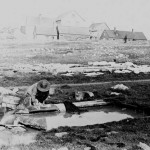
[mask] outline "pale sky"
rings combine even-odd
[[[55,17],[62,13],[72,10],[76,11],[84,18],[89,22],[106,22],[111,29],[115,27],[119,30],[125,30],[130,31],[133,27],[134,31],[142,31],[146,35],[149,40],[150,38],[150,0],[0,0],[0,16],[1,20],[0,22],[0,26],[5,25],[10,25],[10,26],[19,22],[25,18],[21,17],[26,15],[30,16],[36,16],[40,14],[44,16]]]

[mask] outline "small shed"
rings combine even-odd
[[[106,23],[94,23],[92,24],[91,24],[90,28],[89,26],[90,37],[95,39],[99,39],[101,36],[104,30],[110,30]]]
[[[39,37],[45,37],[43,38],[53,37],[57,36],[57,33],[55,28],[54,27],[44,26],[35,26],[34,28],[33,35],[34,39],[38,38]]]
[[[62,37],[69,39],[67,40],[71,39],[75,39],[73,40],[78,39],[86,39],[90,37],[90,35],[89,28],[87,27],[77,27],[63,26],[59,26],[58,30],[59,29],[60,36],[64,36]]]

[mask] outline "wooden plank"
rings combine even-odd
[[[6,128],[12,129],[14,127],[24,127],[22,128],[26,127],[23,125],[17,124],[19,125],[14,125],[4,124],[0,124],[0,126],[2,126]]]
[[[65,112],[66,110],[66,109],[63,103],[59,104],[51,104],[53,105],[49,104],[45,105],[45,108],[41,108],[40,110],[32,110],[28,112],[33,113],[48,112],[52,112],[56,111]],[[73,104],[78,107],[81,108],[95,106],[101,106],[109,104],[108,102],[104,102],[103,100],[95,100],[93,101],[75,102]]]
[[[95,100],[93,101],[86,101],[78,102],[74,102],[73,104],[78,107],[83,107],[96,106],[105,105],[109,103],[102,100]]]

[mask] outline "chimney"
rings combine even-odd
[[[114,27],[114,32],[116,35],[116,27]]]

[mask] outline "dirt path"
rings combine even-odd
[[[83,83],[68,84],[65,85],[72,86],[86,86],[95,85],[110,84],[126,83],[133,83],[131,82],[136,83],[140,82],[138,83],[145,82],[150,82],[150,79],[143,79],[139,80],[125,80],[115,81],[101,82],[97,82]],[[58,87],[66,84],[53,84],[52,87]],[[16,87],[23,89],[25,89],[29,86],[18,86]],[[8,88],[12,88],[14,87],[10,87]]]
[[[93,85],[97,85],[108,84],[115,83],[113,84],[118,83],[125,83],[138,82],[150,82],[150,79],[145,79],[141,80],[133,80],[119,81],[115,81],[101,82],[87,83],[82,83],[72,84],[68,84],[66,85],[73,86],[85,86],[88,85],[86,86]],[[59,85],[63,85],[65,84],[61,84]],[[57,83],[57,85],[58,85],[58,84]]]

